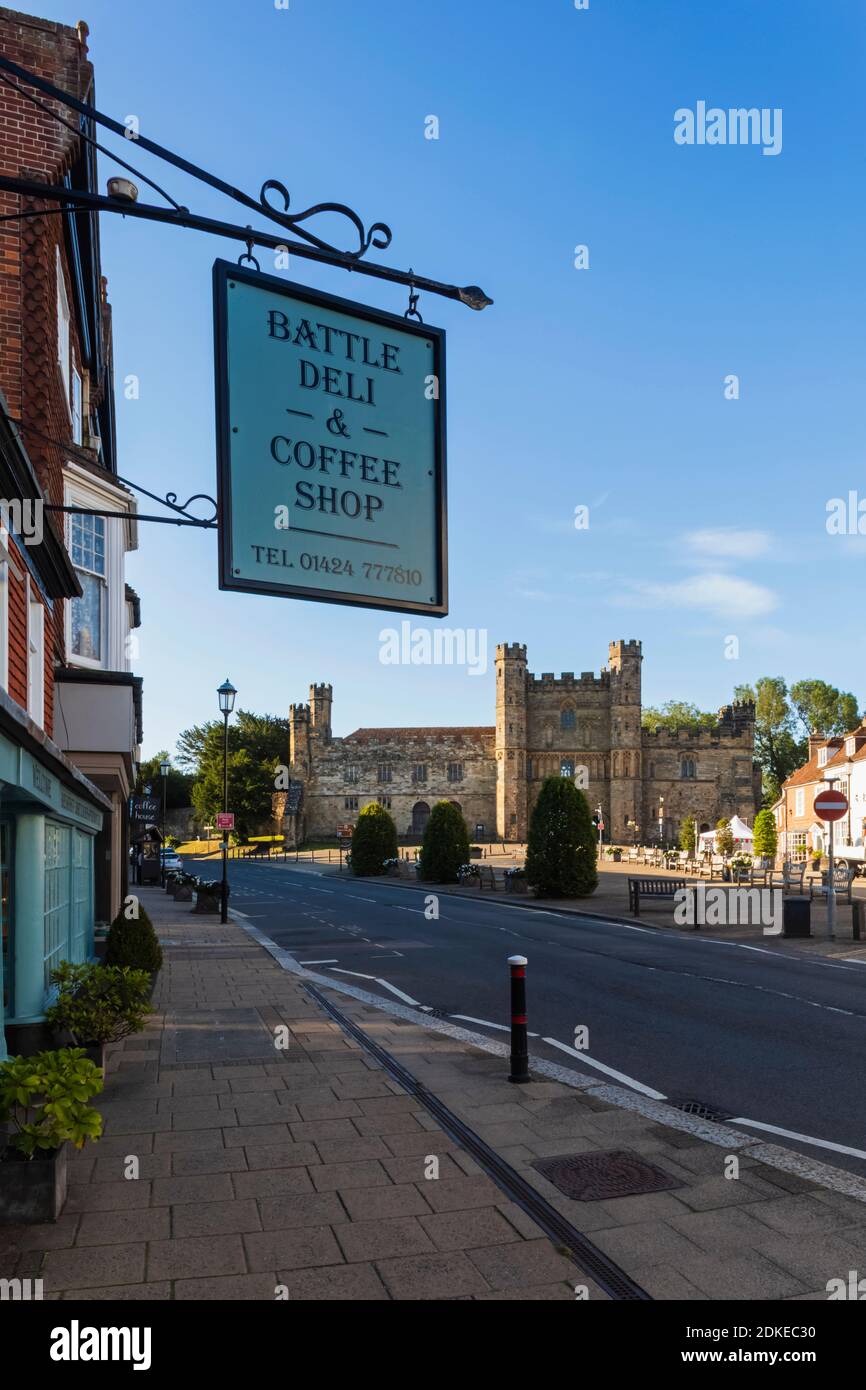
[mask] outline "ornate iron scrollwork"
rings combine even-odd
[[[278,180],[270,179],[263,183],[260,195],[261,206],[268,216],[319,249],[359,259],[363,257],[371,245],[379,249],[385,249],[391,244],[392,231],[385,223],[376,222],[366,231],[360,217],[351,209],[345,205],[337,203],[319,203],[299,213],[289,215],[290,195],[284,184]],[[359,241],[359,249],[344,251],[320,238],[300,225],[309,218],[328,211],[347,218],[356,229]],[[267,195],[272,191],[280,195],[283,201],[282,212],[268,201]]]

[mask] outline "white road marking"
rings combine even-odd
[[[330,959],[321,959],[305,961],[298,961],[299,964],[304,966],[324,964],[336,964],[339,958],[332,958]]]
[[[500,1031],[509,1032],[509,1027],[505,1025],[501,1025],[488,1021],[469,1016],[457,1014],[449,1014],[447,1018],[452,1018],[477,1024]],[[527,1036],[531,1038],[539,1038],[539,1033],[528,1032]]]
[[[582,1062],[599,1070],[639,1092],[653,1099],[660,1100],[666,1100],[664,1094],[653,1089],[619,1071],[612,1068],[590,1057],[586,1052],[580,1051],[551,1038],[543,1038],[542,1041],[576,1058]]]
[[[335,973],[341,973],[368,980],[372,980],[390,991],[405,1002],[413,1006],[419,1007],[418,1001],[383,979],[370,975],[335,967]]]
[[[866,1151],[819,1139],[769,1124],[742,1117],[736,1117],[724,1123],[744,1125],[781,1136],[800,1141],[808,1145],[822,1148],[850,1156],[866,1159]]]

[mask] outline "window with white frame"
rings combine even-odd
[[[846,756],[853,756],[856,751],[856,739],[852,737],[846,740]]]
[[[72,427],[72,441],[77,445],[81,445],[83,441],[82,394],[82,377],[74,366],[71,369],[71,405]]]
[[[28,688],[28,713],[33,721],[42,728],[44,722],[45,652],[44,625],[44,610],[40,599],[31,588],[28,580],[28,670],[27,674]]]
[[[70,336],[70,322],[71,318],[60,252],[58,247],[56,254],[57,288],[58,356],[68,404],[70,396],[71,345]]]
[[[818,766],[823,767],[826,765],[829,754],[829,750],[826,746],[819,750],[818,761]]]
[[[805,788],[800,788],[796,790],[795,797],[795,816],[803,816],[805,809]]]
[[[83,593],[71,601],[71,652],[74,656],[100,664],[103,658],[106,622],[106,555],[105,518],[82,514],[72,514],[70,528],[70,547],[72,559]]]

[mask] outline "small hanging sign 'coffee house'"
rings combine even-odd
[[[217,427],[219,468],[220,588],[435,615],[447,613],[445,478],[444,331],[219,260],[214,267]]]

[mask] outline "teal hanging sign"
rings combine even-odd
[[[445,331],[223,261],[214,264],[216,387],[221,588],[439,616],[448,613],[445,456]]]

